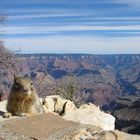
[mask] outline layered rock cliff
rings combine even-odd
[[[73,102],[70,101],[54,95],[55,96],[49,96],[44,99],[40,99],[43,104],[43,107],[46,112],[45,114],[41,114],[33,117],[22,118],[17,117],[13,117],[7,120],[7,119],[2,118],[2,114],[6,111],[6,101],[0,102],[0,138],[6,140],[13,140],[17,139],[22,140],[56,140],[54,139],[63,140],[69,140],[67,139],[75,140],[79,140],[83,139],[90,140],[92,139],[97,140],[139,140],[140,136],[136,135],[131,135],[120,131],[114,130],[114,124],[115,118],[109,114],[105,113],[98,107],[93,104],[85,104],[76,109],[76,107]],[[67,120],[72,120],[70,121]]]

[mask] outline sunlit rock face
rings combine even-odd
[[[87,124],[96,126],[102,128],[104,130],[114,130],[115,126],[115,119],[112,115],[105,113],[99,109],[99,107],[94,106],[96,105],[90,104],[88,105],[84,105],[80,107],[80,108],[73,112],[67,112],[63,117],[64,119],[73,121],[78,122],[83,124]]]
[[[54,112],[60,114],[65,114],[67,112],[72,112],[76,110],[76,106],[75,105],[72,101],[68,100],[67,100],[63,98],[58,95],[52,95],[50,96],[46,96],[48,97],[44,98],[44,105],[43,105],[47,113],[48,112]]]

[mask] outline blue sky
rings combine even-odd
[[[140,0],[23,0],[0,0],[0,9],[6,14],[8,18],[6,22],[1,31],[1,37],[5,40],[5,44],[9,49],[16,50],[21,50],[21,53],[91,53],[95,54],[110,53],[140,53]]]

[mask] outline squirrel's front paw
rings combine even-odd
[[[5,118],[9,118],[13,115],[9,112],[7,112],[3,114],[3,117]]]
[[[30,117],[30,114],[26,113],[22,113],[18,116],[23,117]]]

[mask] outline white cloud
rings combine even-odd
[[[25,53],[101,53],[99,54],[106,53],[118,53],[116,54],[123,53],[140,53],[140,37],[130,38],[93,38],[73,37],[59,37],[55,38],[51,37],[47,38],[48,37],[44,38],[8,38],[6,41],[6,43],[7,47],[13,50],[17,50],[20,48],[22,48],[22,52]]]
[[[135,7],[139,8],[140,6],[140,0],[114,0],[116,1],[108,0],[112,2],[118,3],[129,4],[127,5]]]
[[[43,18],[56,17],[64,17],[77,16],[81,16],[80,12],[79,14],[77,13],[78,14],[70,13],[51,13],[47,14],[34,14],[22,15],[18,15],[10,16],[7,18],[11,20],[12,18],[12,20],[15,19],[24,19],[37,18]]]
[[[81,13],[83,14],[79,13],[69,13],[65,11],[61,12],[55,11],[57,12],[50,12],[45,14],[39,13],[41,14],[34,14],[32,13],[24,15],[13,15],[8,17],[8,20],[12,20],[19,19],[17,20],[24,19],[39,18],[48,18],[53,17],[51,18],[55,17],[53,18],[58,17],[69,17],[73,16],[77,17],[78,16],[82,18],[80,19],[87,20],[95,20],[93,21],[100,20],[108,20],[113,22],[115,20],[127,21],[127,20],[131,21],[136,20],[140,20],[140,17],[139,16],[131,17],[127,16],[121,17],[94,17],[93,14],[88,13],[88,17],[86,13]]]
[[[103,31],[110,30],[108,31],[115,30],[121,30],[125,31],[130,30],[140,30],[140,25],[134,25],[118,26],[78,26],[74,25],[76,26],[45,26],[41,27],[37,26],[21,26],[11,27],[7,27],[3,28],[4,33],[9,34],[26,34],[47,33],[53,33],[65,31],[81,31],[94,30],[92,31],[96,30],[100,30],[98,31],[105,30]]]

